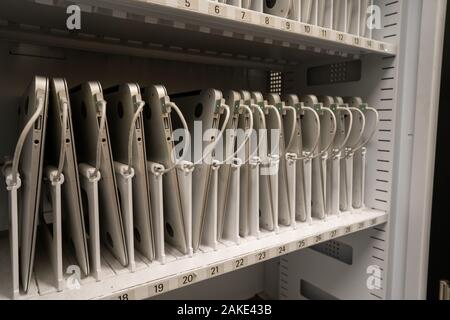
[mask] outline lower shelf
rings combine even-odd
[[[136,270],[133,274],[126,268],[122,267],[106,250],[102,250],[102,281],[97,281],[91,277],[82,278],[78,281],[77,271],[71,263],[72,259],[66,256],[64,263],[66,289],[59,293],[51,282],[51,267],[46,260],[45,256],[37,254],[36,260],[34,278],[28,293],[21,295],[19,299],[111,299],[128,300],[148,298],[157,295],[201,281],[205,280],[302,249],[333,239],[380,225],[388,222],[388,213],[368,209],[346,214],[323,221],[316,220],[309,224],[298,224],[296,229],[281,227],[279,232],[263,234],[260,239],[250,238],[243,238],[239,245],[220,244],[217,251],[203,251],[195,253],[192,257],[178,255],[175,249],[167,249],[168,260],[165,264],[148,261],[137,254]],[[8,237],[0,239],[0,299],[10,299],[9,271],[10,266]]]

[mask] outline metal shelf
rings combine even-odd
[[[33,285],[27,295],[22,295],[19,299],[144,299],[208,279],[296,251],[327,241],[381,225],[388,221],[388,213],[374,210],[365,210],[352,213],[345,213],[340,216],[322,221],[317,220],[310,224],[298,224],[296,229],[288,228],[281,228],[279,233],[266,233],[259,239],[243,238],[240,245],[229,245],[221,244],[217,251],[207,250],[196,253],[193,257],[183,256],[169,248],[169,260],[164,264],[157,262],[150,262],[138,259],[136,272],[132,273],[127,269],[122,267],[109,254],[105,249],[102,253],[102,260],[104,278],[100,282],[96,282],[92,277],[81,279],[81,288],[58,292],[47,282],[51,277],[49,268],[39,268],[41,261],[37,260]],[[0,242],[0,261],[9,261],[7,239]],[[0,272],[1,284],[10,282],[8,269]],[[8,292],[0,292],[0,299],[9,299]],[[66,282],[72,274],[65,274]],[[1,290],[8,291],[8,286],[4,286]],[[10,265],[3,262],[2,267]],[[66,262],[71,259],[66,257]]]
[[[0,11],[0,37],[12,41],[26,41],[42,45],[66,47],[74,49],[175,60],[183,60],[200,63],[241,65],[274,69],[316,59],[320,60],[329,55],[346,58],[356,58],[363,54],[375,54],[385,56],[395,55],[397,51],[396,45],[302,23],[228,5],[204,0],[189,0],[190,8],[185,7],[185,0],[83,0],[77,1],[82,11],[81,30],[69,31],[66,27],[68,1],[37,0],[27,1],[3,0],[0,6],[9,9]]]

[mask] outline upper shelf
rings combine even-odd
[[[319,58],[328,55],[343,57],[357,57],[362,54],[396,55],[396,45],[360,37],[350,34],[240,8],[235,6],[204,0],[82,0],[76,1],[82,10],[80,31],[69,31],[66,27],[66,7],[72,3],[65,1],[41,0],[22,1],[12,0],[3,0],[0,4],[0,38],[15,41],[28,41],[55,46],[67,47],[77,49],[169,59],[181,59],[195,62],[224,64],[236,61],[248,66],[278,67]]]

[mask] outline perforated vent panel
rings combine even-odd
[[[269,74],[269,92],[281,95],[283,90],[283,76],[282,72],[275,72],[271,71]]]
[[[347,244],[337,241],[333,240],[315,246],[311,248],[313,250],[338,260],[349,265],[353,265],[353,248]]]

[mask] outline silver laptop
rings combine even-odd
[[[172,118],[166,107],[170,100],[165,87],[157,85],[146,88],[142,91],[143,98],[147,105],[144,110],[143,117],[146,144],[147,156],[148,161],[162,164],[166,169],[171,168],[175,165],[175,147],[173,139]],[[179,170],[172,170],[163,175],[163,185],[164,227],[165,241],[166,241],[184,254],[188,254],[187,236],[185,232],[184,213],[187,208],[183,208],[183,203],[181,195],[180,174]]]
[[[148,259],[154,260],[154,244],[152,228],[151,199],[148,176],[146,150],[143,118],[139,116],[135,124],[134,129],[132,147],[132,161],[131,166],[134,170],[135,174],[132,181],[133,189],[133,219],[135,247]],[[134,83],[131,83],[103,90],[108,106],[107,112],[113,156],[114,160],[128,165],[128,158],[129,134],[133,118],[140,102],[142,102],[141,94],[139,85]]]
[[[230,190],[231,186],[231,158],[235,152],[236,147],[240,147],[236,145],[237,143],[236,130],[238,126],[240,116],[239,112],[241,104],[240,94],[235,91],[229,91],[225,97],[226,104],[230,107],[231,115],[225,130],[227,130],[222,139],[223,143],[223,161],[229,160],[220,167],[219,172],[218,197],[217,201],[218,231],[218,237],[222,238],[223,225],[226,218],[225,214],[227,210],[229,195],[232,190]],[[219,127],[222,127],[224,119],[220,119]],[[237,158],[238,154],[233,157]],[[232,131],[234,135],[230,135]]]
[[[100,170],[101,178],[98,185],[99,191],[100,233],[104,243],[120,263],[124,266],[128,266],[128,260],[121,213],[120,202],[113,166],[113,162],[108,129],[107,120],[103,132],[99,132],[101,115],[98,111],[98,105],[99,101],[103,101],[103,94],[101,86],[99,82],[88,82],[70,90],[70,94],[77,155],[79,163],[86,163],[94,167],[96,166],[97,144],[97,138],[99,134],[102,140],[101,149]]]
[[[84,218],[80,186],[74,136],[73,132],[69,93],[67,83],[65,79],[57,78],[51,80],[51,88],[49,103],[47,131],[45,159],[47,165],[58,166],[63,132],[63,125],[62,125],[64,102],[67,102],[67,124],[64,125],[65,131],[65,141],[63,142],[64,154],[64,165],[62,171],[64,178],[64,182],[61,187],[62,197],[62,209],[64,230],[63,234],[66,235],[69,242],[73,247],[79,266],[85,275],[89,274],[89,261]]]
[[[22,184],[19,194],[19,212],[20,252],[19,260],[21,281],[24,292],[27,292],[32,275],[35,251],[37,223],[38,224],[40,197],[44,156],[45,135],[48,103],[49,82],[48,78],[36,76],[30,84],[24,96],[19,109],[20,128],[23,128],[39,107],[39,103],[44,104],[39,117],[36,121],[33,128],[26,138],[23,147],[19,168]]]
[[[190,132],[194,134],[194,122],[202,122],[202,137],[207,129],[218,129],[220,117],[219,112],[222,101],[222,92],[212,89],[183,93],[171,95],[171,99],[178,105],[186,119]],[[202,235],[207,205],[208,194],[210,190],[209,186],[211,178],[211,174],[212,166],[210,166],[212,155],[206,157],[206,162],[196,166],[192,177],[194,185],[193,189],[192,210],[192,220],[193,230],[192,228],[193,249],[198,250]],[[195,154],[195,146],[192,149],[192,162],[200,161],[203,153]],[[203,142],[203,152],[215,137],[211,136]],[[199,138],[193,135],[192,138],[194,141]]]
[[[275,207],[274,201],[271,190],[271,176],[264,174],[260,176],[260,183],[259,187],[260,191],[260,195],[259,199],[260,205],[260,227],[269,231],[274,231],[275,227],[274,215]],[[272,122],[267,120],[271,115],[265,115],[265,122],[256,120],[261,117],[255,113],[255,118],[254,127],[257,131],[258,139],[258,153],[263,165],[267,166],[268,160],[268,155],[270,152],[270,143],[269,145],[270,138],[269,134]],[[251,96],[254,102],[261,108],[265,108],[265,102],[261,93],[257,92],[252,92]],[[261,135],[262,132],[266,132],[265,136]],[[273,116],[273,111],[269,113]]]

